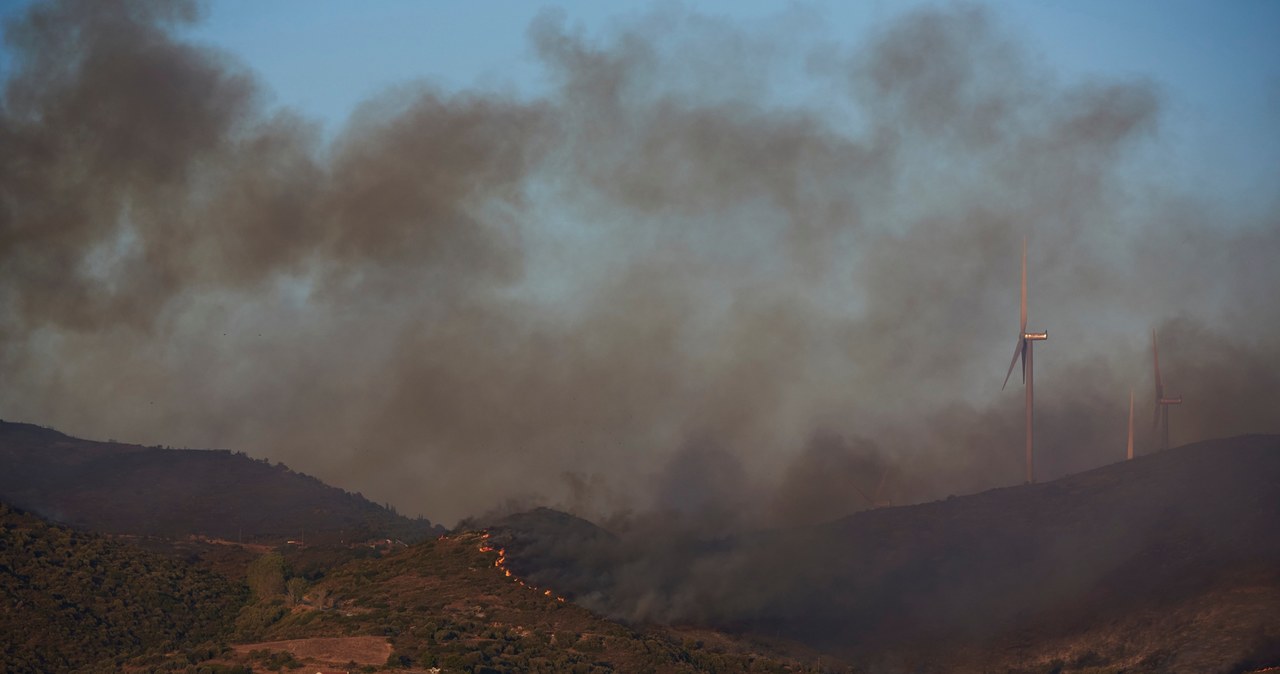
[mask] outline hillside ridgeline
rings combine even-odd
[[[1005,488],[920,505],[870,510],[827,524],[709,540],[650,534],[639,540],[601,530],[582,520],[546,510],[512,516],[491,526],[495,542],[507,548],[513,570],[605,614],[630,620],[653,620],[795,639],[874,671],[1144,671],[1231,672],[1280,663],[1280,463],[1280,436],[1246,436],[1185,446],[1041,484]]]
[[[274,465],[225,450],[171,449],[77,439],[40,426],[0,421],[0,498],[55,521],[98,532],[176,538],[194,535],[251,543],[277,544],[293,538],[318,543],[358,542],[373,538],[391,538],[413,542],[436,536],[444,530],[426,520],[405,518],[356,494],[349,493],[279,464]]]

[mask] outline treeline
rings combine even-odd
[[[128,663],[147,663],[153,668],[190,664],[221,654],[235,617],[248,598],[244,588],[212,573],[94,534],[88,534],[55,525],[0,502],[0,606],[0,634],[5,635],[0,653],[0,672],[113,671]],[[174,652],[181,653],[178,663],[172,662]]]

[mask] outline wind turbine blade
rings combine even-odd
[[[867,503],[870,506],[874,507],[875,503],[862,489],[858,487],[856,483],[851,483],[851,485],[857,492]]]
[[[874,497],[878,503],[879,502],[883,488],[889,472],[889,467],[886,467],[882,473],[882,476],[878,484],[874,493]]]
[[[1023,339],[1023,386],[1027,385],[1027,351],[1030,347],[1030,341]]]
[[[1002,391],[1007,385],[1007,383],[1014,367],[1017,363],[1020,355],[1023,353],[1023,349],[1025,342],[1020,336],[1013,355],[1006,377],[1002,386]],[[1024,378],[1025,376],[1025,360],[1024,362]]]
[[[1027,300],[1027,240],[1024,235],[1024,242],[1022,254],[1021,281],[1021,306],[1020,333],[1025,333],[1028,321]]]

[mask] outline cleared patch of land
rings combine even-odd
[[[307,638],[234,645],[233,649],[237,654],[246,655],[254,651],[265,650],[273,652],[288,652],[296,658],[304,661],[308,660],[321,664],[331,664],[338,665],[353,662],[359,665],[384,665],[393,650],[387,638],[371,636],[347,637]]]

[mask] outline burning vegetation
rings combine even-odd
[[[496,557],[493,563],[494,567],[502,571],[505,577],[513,579],[518,585],[532,590],[536,592],[540,589],[536,586],[526,583],[523,579],[516,577],[506,565],[506,553],[505,549],[501,548],[496,549],[482,542],[477,549],[482,553],[492,553],[496,551]],[[544,596],[552,598],[559,602],[564,603],[566,599],[553,593],[551,589],[546,589],[541,591]],[[486,540],[490,538],[490,532],[484,531],[481,535],[481,541]]]

